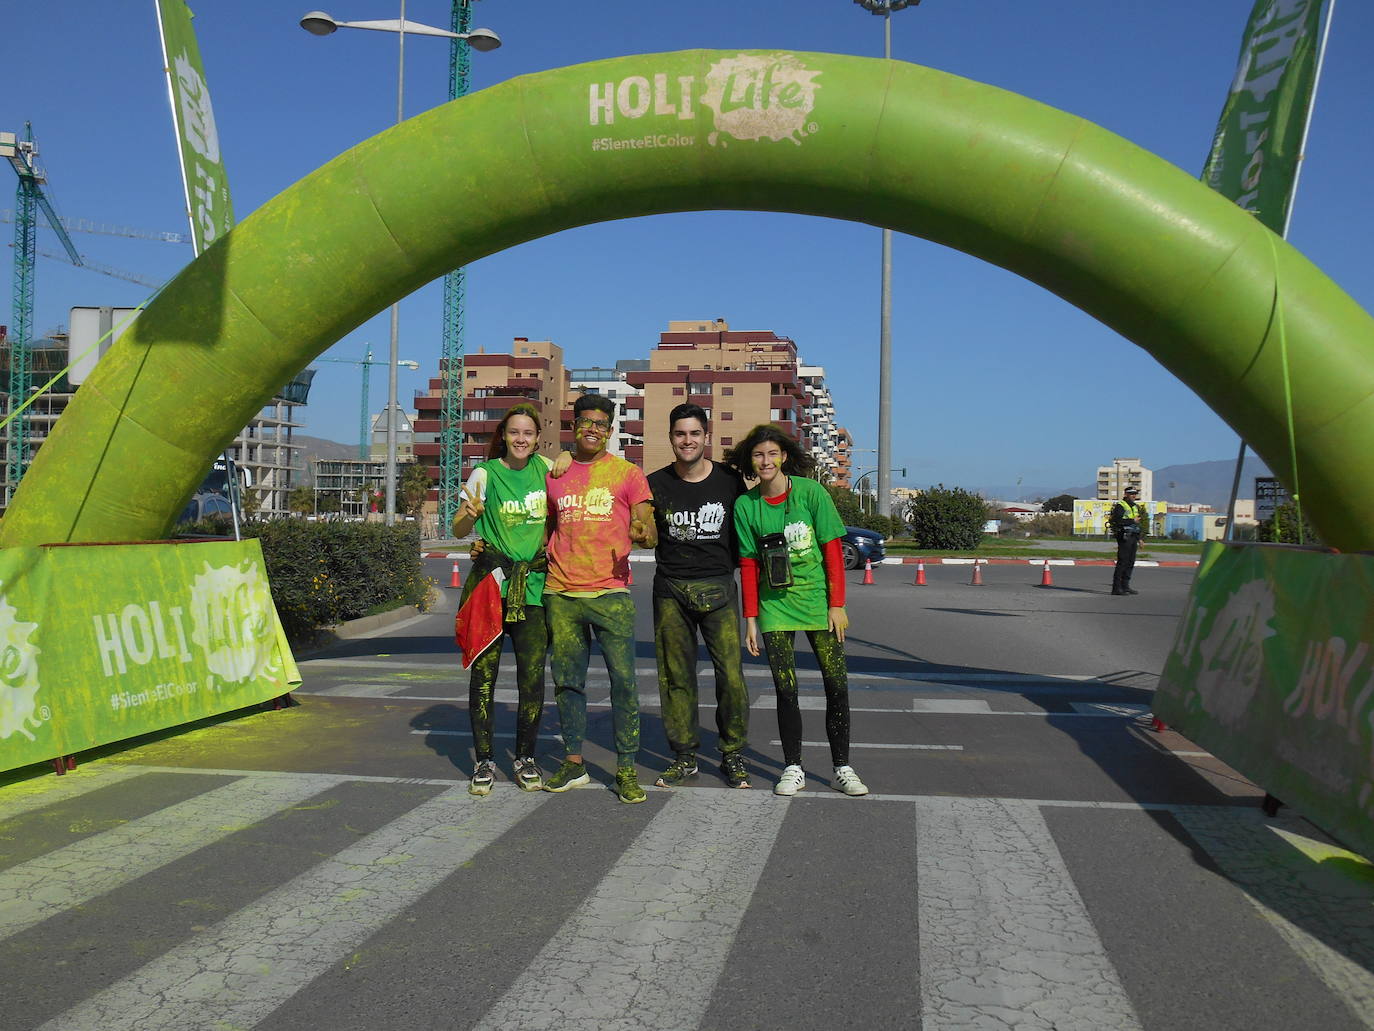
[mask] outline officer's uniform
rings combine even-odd
[[[1125,497],[1111,508],[1107,521],[1109,530],[1117,541],[1117,553],[1111,593],[1116,596],[1140,593],[1129,587],[1140,539],[1149,527],[1149,517],[1144,508],[1139,502],[1137,491],[1128,490]]]

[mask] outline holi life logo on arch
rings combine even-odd
[[[705,140],[711,146],[725,147],[729,142],[788,141],[800,146],[803,138],[817,132],[818,126],[811,119],[820,86],[816,81],[821,72],[808,69],[795,55],[778,53],[742,54],[714,62],[706,72],[704,85],[696,74],[671,77],[663,73],[589,85],[589,121],[591,126],[621,126],[651,117],[657,130],[668,118],[680,123],[696,121],[698,103],[712,112],[713,128]],[[593,139],[592,150],[631,150],[694,145],[695,137],[682,131],[649,133]]]

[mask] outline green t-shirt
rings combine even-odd
[[[517,561],[529,561],[537,555],[543,544],[546,524],[546,475],[551,465],[544,456],[535,453],[521,470],[511,470],[499,458],[479,463],[469,478],[468,490],[483,499],[485,508],[473,527],[480,537],[499,552]],[[541,605],[546,573],[530,571],[526,585],[526,604]],[[509,580],[502,580],[501,589],[504,599]]]
[[[757,486],[738,498],[734,507],[734,518],[741,558],[760,558],[758,538],[767,534],[781,532],[787,540],[793,579],[792,587],[777,589],[768,586],[766,574],[761,570],[759,590],[759,628],[765,632],[779,630],[823,630],[828,628],[828,594],[821,545],[844,535],[845,527],[828,492],[816,481],[801,477],[791,477],[791,491],[785,502],[779,505],[768,504]]]

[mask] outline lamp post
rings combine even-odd
[[[892,230],[884,228],[882,232],[881,259],[880,340],[878,449],[879,515],[891,516],[889,464],[891,459],[891,271]],[[891,60],[891,13],[907,7],[919,5],[920,0],[853,0],[856,4],[884,19],[884,60]]]
[[[480,52],[488,52],[499,48],[502,42],[497,34],[488,29],[479,28],[466,32],[455,32],[407,20],[405,16],[405,0],[400,0],[400,16],[398,20],[359,21],[355,22],[340,21],[321,11],[311,11],[300,19],[300,26],[312,35],[328,36],[340,28],[349,28],[391,32],[399,35],[396,124],[403,122],[405,39],[407,34],[439,37],[463,41]],[[395,486],[397,459],[395,415],[397,396],[399,317],[399,301],[390,307],[390,343],[388,380],[386,479],[385,490],[385,523],[392,526],[395,521]]]
[[[858,485],[871,475],[880,471],[877,467],[863,472],[855,479],[855,492],[859,494],[862,503],[863,493],[857,490]],[[904,478],[907,476],[907,467],[891,468],[888,473],[898,473]],[[888,512],[883,512],[880,505],[878,513],[886,516],[890,516],[890,497],[889,495]]]

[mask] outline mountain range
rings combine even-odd
[[[1153,468],[1154,499],[1178,504],[1195,503],[1209,505],[1215,510],[1223,510],[1228,505],[1235,465],[1234,458]],[[1096,498],[1096,488],[1094,484],[1049,488],[1023,485],[1019,486],[995,485],[973,489],[990,499],[1009,501],[1018,499],[1039,500],[1066,493],[1078,498]],[[1266,464],[1255,455],[1247,453],[1238,497],[1254,498],[1254,478],[1273,475]]]

